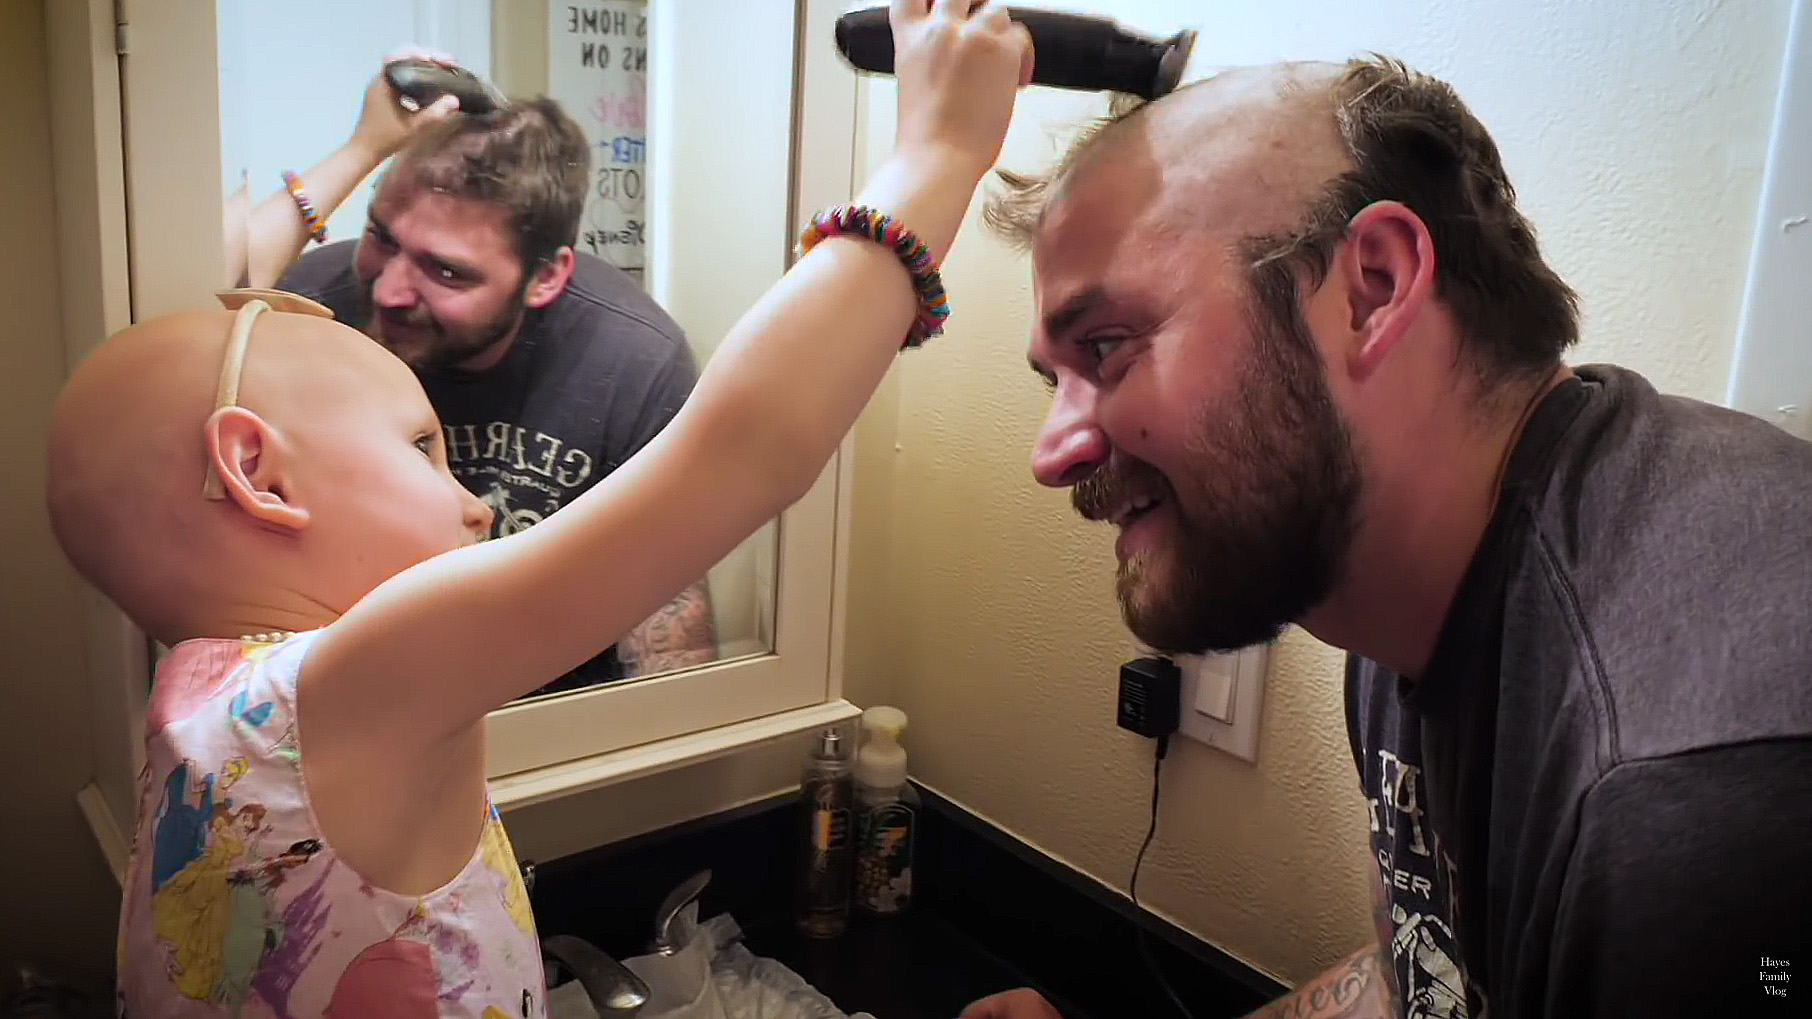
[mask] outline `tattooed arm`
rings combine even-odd
[[[701,581],[686,590],[627,635],[619,644],[618,651],[628,676],[645,675],[709,663],[715,660],[718,650],[711,607],[705,583]]]
[[[1327,971],[1247,1017],[1251,1019],[1395,1019],[1399,1014],[1394,970],[1383,947],[1390,944],[1392,928],[1379,873],[1374,866],[1368,865],[1374,917],[1379,941],[1352,954]]]
[[[1392,1019],[1397,1014],[1386,998],[1388,978],[1381,971],[1381,950],[1376,946],[1368,946],[1336,964],[1333,968],[1301,985],[1290,993],[1251,1014],[1247,1019]]]

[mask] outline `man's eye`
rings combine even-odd
[[[418,450],[431,459],[433,458],[435,442],[435,435],[432,433],[426,433],[417,437],[414,444]]]
[[[1081,345],[1089,354],[1093,362],[1098,364],[1106,360],[1120,344],[1125,342],[1127,338],[1123,336],[1115,336],[1102,338],[1091,338],[1083,341]]]
[[[1119,373],[1111,369],[1103,371],[1117,352],[1135,337],[1124,334],[1095,335],[1082,339],[1077,344],[1089,366],[1094,369],[1098,376],[1114,375]]]

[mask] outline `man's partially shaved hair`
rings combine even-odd
[[[1334,247],[1357,212],[1378,201],[1399,201],[1423,221],[1433,241],[1435,292],[1456,321],[1473,371],[1483,385],[1547,376],[1578,337],[1577,296],[1541,258],[1532,224],[1515,208],[1515,196],[1494,140],[1448,84],[1376,54],[1334,65],[1283,65],[1268,72],[1243,69],[1212,76],[1154,102],[1121,101],[1104,117],[1086,126],[1047,173],[997,172],[1002,188],[984,205],[984,220],[993,231],[1022,250],[1030,247],[1046,213],[1070,179],[1097,164],[1108,165],[1140,135],[1171,134],[1162,144],[1141,147],[1160,161],[1194,160],[1243,141],[1225,122],[1191,124],[1190,107],[1224,102],[1223,78],[1266,72],[1274,84],[1250,101],[1273,115],[1328,118],[1339,170],[1288,199],[1297,206],[1283,229],[1258,229],[1237,238],[1236,254],[1245,266],[1258,311],[1281,321],[1297,321],[1301,295],[1322,282]],[[1224,189],[1238,182],[1184,172],[1174,176],[1184,188]],[[1310,159],[1314,149],[1290,145],[1278,150],[1294,160]],[[1187,209],[1202,198],[1172,195],[1168,204]],[[1287,182],[1291,168],[1281,167],[1275,176]]]
[[[1004,187],[987,198],[982,210],[985,226],[1022,253],[1030,248],[1055,189],[1069,177],[1083,157],[1103,146],[1105,135],[1151,105],[1149,101],[1128,94],[1112,93],[1107,114],[1083,124],[1052,166],[1040,175],[999,168],[994,172]]]

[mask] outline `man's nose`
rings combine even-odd
[[[416,298],[407,261],[400,257],[392,257],[384,262],[372,284],[372,300],[380,306],[387,308],[403,308],[413,306]]]
[[[1060,385],[1035,441],[1031,461],[1033,474],[1041,484],[1051,487],[1070,487],[1082,481],[1104,465],[1109,453],[1109,443],[1097,420],[1095,396],[1086,386]]]

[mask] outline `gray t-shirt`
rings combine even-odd
[[[1390,910],[1388,949],[1409,1016],[1632,1017],[1812,1014],[1812,575],[1812,446],[1750,416],[1658,392],[1625,369],[1589,365],[1542,400],[1514,450],[1497,508],[1448,615],[1427,671],[1413,683],[1370,661],[1349,657],[1346,688],[1349,737],[1372,819],[1372,844]]]
[[[493,507],[492,537],[523,530],[564,506],[623,463],[668,423],[689,395],[698,375],[695,358],[677,323],[625,273],[590,255],[576,252],[574,270],[564,290],[544,308],[529,310],[517,338],[499,365],[481,372],[425,368],[416,372],[442,423],[451,470],[466,488]],[[363,319],[361,290],[351,269],[356,240],[323,246],[301,257],[275,285],[325,304],[339,321],[358,327]],[[621,678],[625,670],[612,647],[543,690],[566,689]]]

